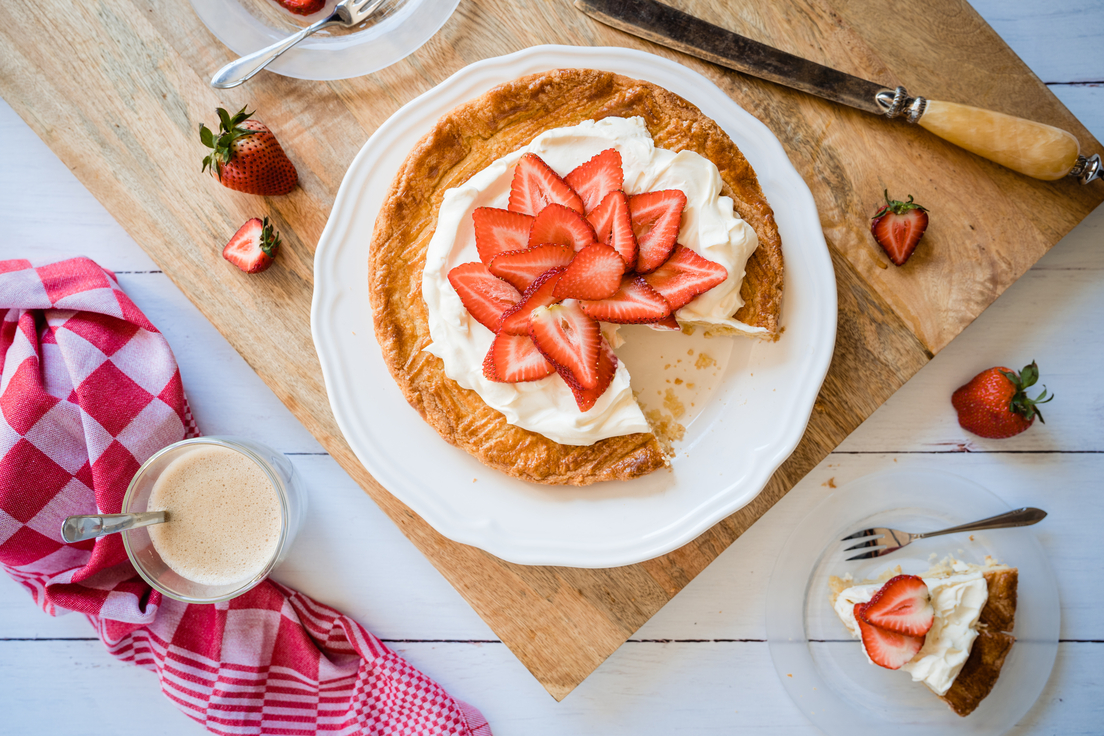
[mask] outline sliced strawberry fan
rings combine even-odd
[[[472,317],[496,334],[483,363],[483,374],[490,381],[513,383],[540,380],[556,373],[571,389],[580,411],[589,411],[609,387],[619,361],[599,330],[599,321],[621,324],[645,324],[664,330],[680,330],[673,312],[728,278],[726,269],[676,242],[687,197],[678,189],[626,196],[620,154],[612,148],[598,154],[562,178],[534,153],[523,154],[516,166],[507,209],[480,207],[472,215],[480,262],[462,264],[449,271],[448,279]]]

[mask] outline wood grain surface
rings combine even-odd
[[[238,350],[279,397],[458,590],[556,699],[566,695],[1104,198],[1104,188],[1032,181],[952,147],[917,128],[894,124],[680,56],[592,22],[564,1],[465,0],[438,35],[406,60],[373,75],[326,84],[264,74],[238,90],[215,92],[205,80],[233,56],[180,2],[114,0],[72,5],[48,0],[34,7],[0,6],[0,93]],[[330,414],[309,332],[312,255],[345,169],[367,136],[401,105],[474,60],[543,43],[629,46],[669,56],[706,75],[772,129],[813,191],[836,268],[840,308],[837,352],[803,442],[754,502],[681,550],[640,565],[610,570],[520,567],[444,539],[371,479],[345,444]],[[918,13],[896,14],[881,2],[796,0],[770,4],[709,1],[679,6],[716,24],[886,85],[905,84],[912,92],[1032,118],[1073,131],[1088,153],[1100,145],[962,0],[937,0]],[[197,173],[202,152],[194,131],[220,107],[248,105],[275,131],[300,172],[301,187],[286,197],[265,200],[231,192]],[[892,267],[867,233],[867,218],[886,187],[899,194],[913,193],[937,214],[921,248],[904,268]],[[275,268],[248,280],[220,259],[220,247],[243,220],[267,213],[283,232],[286,245]]]

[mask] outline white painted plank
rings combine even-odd
[[[1104,80],[1104,55],[1101,44],[1104,33],[1104,4],[1099,0],[1048,0],[1044,2],[1029,0],[970,0],[973,7],[1032,70],[1045,82],[1098,82]]]
[[[1069,85],[1060,84],[1050,85],[1049,88],[1055,95],[1089,130],[1098,141],[1104,141],[1104,80],[1099,79],[1095,84]],[[1095,153],[1104,156],[1104,151],[1088,148],[1082,141],[1082,153],[1088,155]],[[1097,55],[1104,57],[1104,40],[1097,36]],[[1104,9],[1100,13],[1104,17]]]
[[[766,643],[705,643],[627,644],[562,703],[555,703],[502,645],[400,644],[395,650],[435,678],[454,695],[479,707],[489,719],[496,736],[561,736],[565,734],[710,734],[752,732],[772,736],[812,736],[818,732],[788,699],[775,673]],[[145,736],[155,722],[157,733],[197,736],[205,731],[184,716],[159,691],[154,674],[113,660],[98,642],[0,642],[0,663],[18,663],[18,667],[0,667],[0,690],[4,702],[19,705],[5,714],[4,732],[20,733]],[[1104,706],[1100,696],[1100,644],[1062,644],[1047,690],[1013,734],[1098,734]],[[69,717],[57,717],[61,707]]]

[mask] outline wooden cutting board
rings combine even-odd
[[[466,599],[556,699],[563,698],[1104,198],[1104,185],[1033,181],[979,159],[901,121],[891,122],[708,65],[602,26],[574,10],[569,1],[464,0],[437,36],[407,59],[373,75],[329,83],[296,80],[265,73],[237,90],[214,91],[206,80],[233,56],[180,0],[43,0],[37,4],[0,3],[0,93],[226,337],[305,425]],[[705,75],[775,132],[814,193],[836,270],[839,298],[839,332],[834,360],[802,443],[754,502],[680,550],[638,565],[606,570],[517,566],[443,538],[371,479],[342,439],[329,409],[309,330],[313,252],[347,166],[369,135],[400,106],[473,61],[543,43],[627,46],[670,57]],[[903,14],[876,0],[700,0],[677,5],[711,22],[835,68],[933,98],[972,104],[1057,125],[1075,133],[1087,154],[1102,148],[963,0],[934,0]],[[236,110],[247,105],[274,130],[299,170],[302,185],[290,195],[268,200],[232,192],[200,173],[199,123],[215,123],[215,106]],[[885,188],[898,195],[913,194],[933,212],[922,247],[902,269],[892,266],[869,236],[867,221]],[[266,214],[275,221],[286,243],[274,268],[248,278],[220,259],[221,246],[244,220]]]

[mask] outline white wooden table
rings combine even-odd
[[[352,615],[455,695],[483,709],[496,735],[717,733],[814,734],[818,732],[791,703],[774,672],[765,640],[764,597],[774,560],[794,525],[836,485],[888,467],[941,468],[981,482],[1013,506],[1038,505],[1051,515],[1036,531],[1057,573],[1062,605],[1061,645],[1053,674],[1043,695],[1014,732],[1018,734],[1098,734],[1104,731],[1104,607],[1098,529],[1104,526],[1104,386],[1099,376],[1104,348],[1104,208],[1099,209],[1068,236],[561,704],[552,699],[448,584],[267,389],[237,354],[11,109],[0,101],[0,257],[88,255],[117,274],[124,289],[166,335],[179,360],[189,399],[203,432],[252,436],[287,453],[313,492],[305,530],[276,578]],[[81,616],[46,617],[15,582],[0,575],[0,734],[201,734],[205,731],[160,695],[155,675],[111,658]],[[1099,139],[1104,139],[1104,0],[977,0],[977,9]],[[1048,423],[1006,441],[982,441],[959,429],[949,402],[950,392],[981,369],[1000,364],[1018,368],[1037,358],[1046,384],[1058,397],[1045,408]],[[220,243],[182,243],[180,247],[221,247]]]

